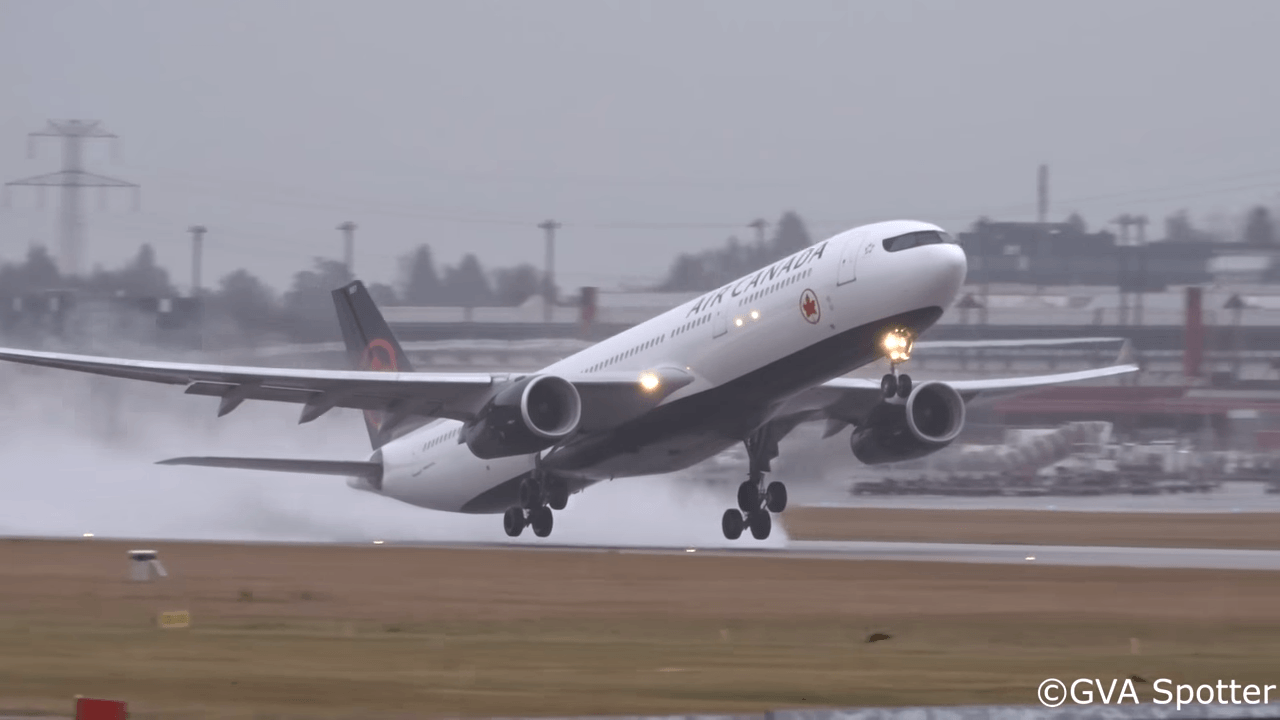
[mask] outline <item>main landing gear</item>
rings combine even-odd
[[[737,540],[745,529],[749,529],[754,539],[763,540],[770,536],[772,521],[770,513],[781,513],[787,506],[787,492],[784,484],[777,481],[764,485],[764,474],[770,470],[770,462],[778,453],[777,442],[772,438],[767,425],[752,434],[745,442],[749,461],[748,479],[738,487],[738,509],[727,509],[722,518],[722,532],[727,539]]]
[[[520,483],[520,506],[511,508],[504,513],[503,522],[505,532],[510,537],[518,537],[526,526],[531,527],[536,537],[548,537],[553,529],[553,517],[552,510],[563,510],[567,505],[569,494],[568,484],[564,479],[552,476],[538,468]]]

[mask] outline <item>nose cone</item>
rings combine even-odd
[[[928,252],[922,270],[927,277],[926,287],[932,303],[945,309],[951,305],[959,294],[967,275],[967,259],[963,249],[959,245],[949,244],[940,244],[918,249]]]

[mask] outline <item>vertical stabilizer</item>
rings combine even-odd
[[[355,281],[332,292],[339,323],[352,369],[395,372],[412,372],[411,364],[362,282]],[[383,429],[386,413],[368,410],[364,414],[372,448],[377,449],[391,439],[390,428]]]

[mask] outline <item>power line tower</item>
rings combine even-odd
[[[135,192],[135,210],[138,203],[138,185],[124,180],[88,172],[83,167],[83,147],[85,139],[115,139],[119,137],[101,128],[100,120],[49,120],[45,128],[29,134],[29,155],[34,155],[34,144],[37,138],[46,137],[60,138],[62,142],[62,167],[60,171],[26,178],[6,183],[6,186],[61,187],[61,201],[59,219],[59,268],[66,275],[79,275],[82,271],[84,249],[83,224],[80,190],[87,187],[110,188],[133,188]]]

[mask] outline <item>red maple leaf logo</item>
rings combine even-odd
[[[813,297],[807,297],[804,301],[802,308],[807,318],[808,317],[813,317],[817,312],[817,303]]]

